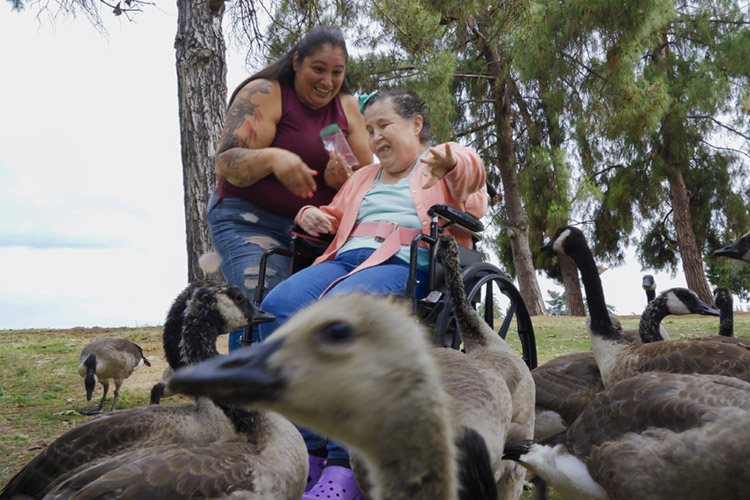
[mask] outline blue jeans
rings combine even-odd
[[[321,293],[335,280],[346,275],[364,261],[373,253],[374,249],[364,248],[341,253],[333,260],[314,265],[297,272],[267,294],[261,305],[261,309],[276,316],[276,322],[260,324],[260,334],[262,341],[267,338],[292,315],[304,307],[318,300]],[[339,295],[345,295],[357,292],[379,296],[390,294],[405,294],[409,270],[409,264],[393,256],[387,261],[377,266],[360,271],[342,280],[329,290],[324,298]],[[329,459],[348,459],[348,453],[339,445],[304,428],[300,428],[308,449],[312,450],[327,447]],[[419,283],[416,297],[421,298],[427,294],[427,273],[418,272]]]
[[[290,237],[289,229],[293,224],[293,218],[277,215],[240,198],[225,198],[220,202],[216,191],[209,200],[207,218],[211,238],[215,249],[222,257],[221,272],[228,283],[240,287],[251,300],[258,282],[259,263],[264,253],[271,248],[290,249]],[[268,259],[265,279],[266,291],[272,288],[288,277],[289,258],[281,255],[273,255]],[[239,347],[239,340],[243,332],[242,328],[230,333],[229,350]],[[253,340],[259,340],[257,326],[253,331]]]

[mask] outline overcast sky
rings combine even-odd
[[[110,35],[105,39],[82,17],[76,20],[38,23],[32,12],[12,13],[7,2],[0,3],[0,65],[3,74],[0,96],[0,329],[138,326],[162,324],[172,300],[187,285],[176,77],[173,46],[177,20],[174,4],[147,11],[133,24],[102,13]],[[646,297],[639,285],[643,272],[631,257],[631,265],[606,271],[602,276],[608,301],[622,314],[641,312]],[[231,89],[247,75],[242,55],[230,51],[228,84]],[[656,274],[659,290],[685,284],[681,274],[673,280],[666,274]],[[544,295],[549,287],[562,290],[541,279]]]

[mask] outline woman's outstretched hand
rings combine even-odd
[[[445,154],[441,154],[436,148],[429,148],[429,154],[424,157],[419,161],[426,165],[423,175],[429,177],[427,181],[422,187],[428,189],[434,185],[452,170],[456,167],[457,162],[452,153],[450,145],[446,144],[445,149]]]

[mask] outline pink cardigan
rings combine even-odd
[[[486,189],[486,174],[482,160],[477,153],[451,141],[450,148],[458,164],[444,178],[427,190],[421,188],[428,178],[423,175],[425,165],[421,162],[410,176],[409,183],[417,213],[422,225],[422,233],[429,234],[430,218],[427,213],[430,207],[436,204],[448,204],[481,219],[487,209],[488,197]],[[315,264],[332,259],[348,239],[356,223],[361,203],[365,195],[374,185],[374,181],[381,168],[380,164],[371,164],[356,171],[350,179],[343,185],[330,204],[319,207],[323,212],[334,217],[333,224],[334,239],[325,252],[315,260]],[[469,235],[458,229],[448,229],[460,244],[471,247],[471,239]],[[308,205],[300,209],[295,219],[298,224],[301,213],[313,205]],[[445,144],[434,147],[442,153],[445,149]]]

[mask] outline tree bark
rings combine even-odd
[[[494,99],[495,105],[495,121],[498,134],[498,165],[501,175],[504,199],[508,220],[508,233],[511,244],[514,265],[519,283],[519,290],[531,315],[546,315],[546,310],[542,294],[536,276],[528,239],[528,225],[525,210],[522,204],[514,156],[514,148],[510,118],[509,96],[504,82],[506,77],[502,64],[500,52],[496,47],[484,46],[483,53],[491,72],[495,77]]]
[[[215,165],[216,146],[222,129],[227,96],[226,79],[226,49],[222,29],[222,20],[225,8],[223,0],[211,0],[207,2],[197,2],[189,0],[177,0],[178,12],[178,27],[175,41],[184,195],[184,201],[189,282],[205,278],[198,264],[198,258],[212,247],[205,215],[208,201],[216,186]]]
[[[674,217],[674,225],[677,236],[677,242],[682,262],[683,270],[689,290],[690,289],[697,293],[702,300],[710,305],[713,301],[711,290],[707,280],[703,266],[703,262],[700,254],[692,227],[692,220],[689,209],[689,197],[684,181],[681,168],[677,166],[668,177]]]
[[[586,313],[578,275],[578,270],[576,265],[572,258],[566,255],[558,254],[558,260],[561,270],[563,283],[566,291],[566,295],[568,314],[570,316],[585,317]]]

